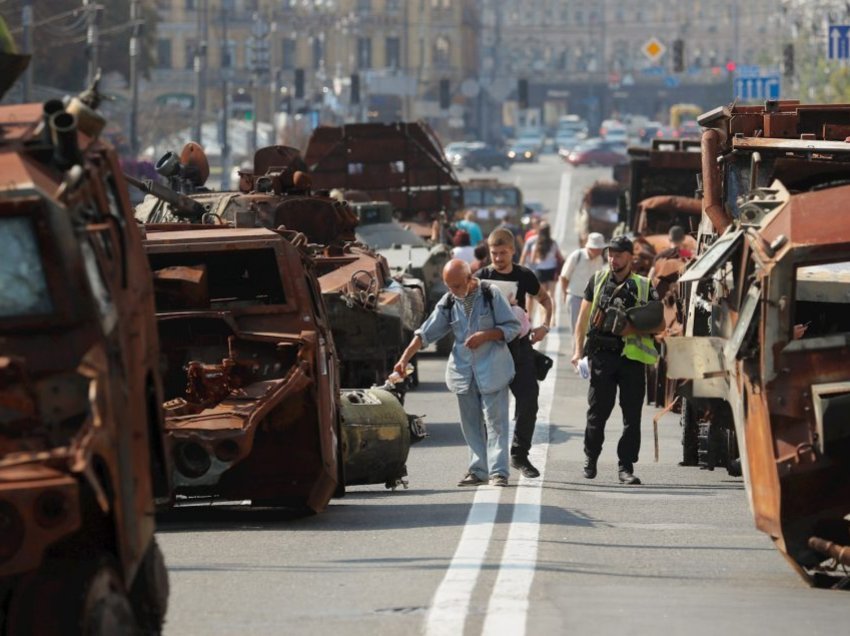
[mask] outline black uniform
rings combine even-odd
[[[642,406],[645,394],[645,364],[622,356],[624,341],[622,337],[591,327],[588,332],[585,351],[589,361],[591,374],[588,392],[588,406],[584,448],[586,455],[595,460],[601,452],[604,439],[604,429],[615,403],[617,390],[619,387],[624,426],[617,448],[619,469],[632,472],[633,464],[637,462],[641,440],[640,423]],[[629,278],[614,297],[622,298],[625,310],[638,304],[638,290],[635,281]],[[610,274],[601,292],[601,298],[611,297],[618,284]],[[594,298],[595,276],[590,279],[584,293],[584,299],[592,304]],[[649,300],[658,300],[657,292],[650,286]],[[600,300],[600,310],[605,309]]]
[[[523,338],[518,337],[508,344],[512,354],[515,366],[515,375],[510,387],[515,399],[515,426],[511,449],[511,456],[520,459],[527,459],[537,418],[539,389],[534,362],[533,349],[529,333]],[[517,283],[517,304],[525,309],[527,295],[535,296],[539,293],[541,286],[534,272],[526,267],[515,264],[509,274],[498,273],[491,265],[481,269],[475,275],[478,279],[512,281]]]

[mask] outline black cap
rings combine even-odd
[[[606,247],[609,250],[619,252],[633,252],[633,243],[627,236],[621,235],[611,239]]]

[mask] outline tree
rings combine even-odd
[[[86,29],[91,12],[84,9],[80,0],[40,0],[32,3],[34,12],[33,51],[33,75],[35,83],[69,91],[77,91],[83,88],[86,82],[87,60]],[[131,29],[129,0],[97,0],[102,7],[99,24],[100,33],[98,54],[99,64],[104,74],[114,71],[121,73],[125,78],[129,77],[129,40]],[[142,72],[146,77],[153,66],[158,16],[152,0],[141,0],[144,24],[140,61]],[[4,7],[4,14],[17,41],[21,45],[21,12]],[[22,5],[20,0],[13,4]]]

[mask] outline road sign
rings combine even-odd
[[[671,75],[667,75],[664,79],[665,86],[669,88],[675,88],[680,85],[680,81],[678,77]]]
[[[661,58],[666,51],[665,45],[656,38],[652,37],[644,43],[641,49],[644,54],[650,61],[655,62]]]
[[[752,77],[748,76],[744,77],[736,77],[734,83],[734,98],[745,101],[756,100],[774,100],[779,99],[781,90],[781,82],[779,74],[771,74]]]
[[[745,77],[757,77],[761,75],[761,70],[760,66],[756,65],[738,65],[736,68],[736,72],[737,76],[742,78]]]
[[[828,59],[836,60],[843,59],[850,59],[850,25],[830,25],[828,31]]]

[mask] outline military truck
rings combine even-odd
[[[151,277],[116,154],[98,135],[106,122],[94,111],[100,98],[95,86],[80,97],[34,104],[0,106],[0,252],[0,468],[0,631],[5,634],[74,634],[159,633],[167,609],[168,581],[162,555],[154,539],[154,502],[170,498],[169,472],[162,431],[160,374]]]
[[[723,404],[715,414],[730,433],[729,438],[740,448],[743,473],[756,526],[768,535],[798,573],[809,583],[846,586],[847,578],[834,565],[850,565],[850,464],[850,431],[848,427],[850,380],[846,364],[848,311],[847,284],[850,280],[850,220],[844,212],[850,167],[850,105],[811,106],[790,102],[768,102],[764,107],[727,107],[703,114],[703,230],[700,239],[704,251],[680,280],[690,290],[685,337],[667,340],[668,374],[688,381],[690,399]]]
[[[175,490],[178,496],[249,500],[255,505],[305,508],[320,513],[334,494],[343,494],[345,484],[382,483],[394,488],[406,476],[405,464],[414,430],[414,439],[421,438],[420,421],[406,415],[396,395],[384,389],[341,390],[335,340],[316,274],[316,268],[303,235],[293,231],[199,225],[149,226],[145,247],[153,271],[164,378],[166,429],[173,461]]]

